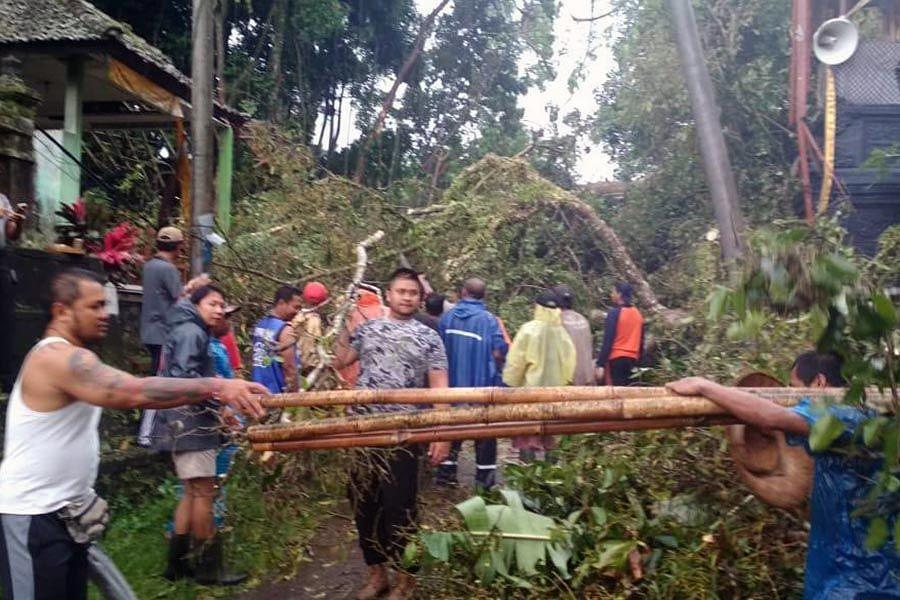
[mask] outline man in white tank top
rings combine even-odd
[[[22,366],[8,405],[3,460],[0,466],[0,582],[5,600],[60,599],[81,599],[87,597],[87,545],[75,542],[57,511],[91,496],[99,462],[98,424],[102,408],[129,409],[163,409],[215,399],[243,413],[263,417],[264,410],[251,394],[268,394],[262,385],[238,380],[214,379],[138,378],[105,364],[85,346],[104,339],[108,321],[103,284],[93,272],[75,269],[57,274],[50,283],[51,319],[43,338],[32,350]]]

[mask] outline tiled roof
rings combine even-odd
[[[117,42],[146,62],[158,68],[184,85],[189,85],[189,79],[176,68],[165,54],[132,32],[128,25],[113,19],[86,1],[80,0],[0,0],[0,45],[38,42]]]
[[[174,81],[179,94],[189,98],[190,90],[190,79],[178,70],[164,53],[133,32],[128,25],[112,18],[85,0],[0,0],[0,47],[33,43],[86,43],[109,44],[144,64],[152,71],[162,72]],[[249,116],[215,101],[217,114],[232,122],[246,122]]]

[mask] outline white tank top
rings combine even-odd
[[[58,410],[47,412],[35,412],[25,405],[22,394],[22,376],[30,354],[23,364],[9,400],[7,413],[3,460],[0,466],[0,514],[35,515],[54,512],[90,493],[96,479],[99,462],[99,440],[98,427],[102,409],[81,401],[76,401]],[[69,342],[61,337],[47,337],[34,346],[32,352],[48,344]]]

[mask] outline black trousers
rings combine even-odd
[[[609,378],[609,384],[616,386],[624,386],[635,385],[632,379],[632,375],[637,362],[634,358],[621,357],[613,359],[608,362]]]
[[[492,439],[474,440],[476,464],[475,482],[477,486],[488,489],[496,485],[497,439]],[[447,459],[439,466],[436,477],[436,481],[439,485],[453,484],[457,483],[458,456],[462,446],[463,441],[454,441],[451,446],[451,450]]]
[[[161,352],[162,346],[160,345],[152,345],[148,344],[146,347],[151,357],[150,376],[156,376],[158,373],[160,365]]]
[[[88,567],[88,545],[76,543],[69,534],[61,518],[53,513],[31,516],[0,514],[0,577],[4,600],[83,600],[87,598]]]
[[[367,565],[371,566],[391,561],[400,564],[403,551],[410,536],[415,532],[417,519],[418,467],[420,449],[417,445],[392,449],[369,449],[355,458],[356,464],[352,467],[348,495],[354,512],[360,547]]]

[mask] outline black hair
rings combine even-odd
[[[559,284],[550,289],[555,293],[556,293],[559,299],[560,308],[567,310],[572,308],[573,302],[573,294],[570,288],[564,284]]]
[[[444,308],[444,303],[446,299],[443,294],[435,293],[430,293],[425,300],[425,309],[428,314],[436,317],[442,315]]]
[[[279,301],[290,302],[291,299],[296,296],[302,296],[302,293],[300,289],[291,285],[281,285],[276,291],[274,296],[273,305],[278,303]]]
[[[633,298],[633,289],[630,283],[624,282],[617,282],[614,284],[614,288],[619,294],[622,298],[623,303],[626,305],[631,305]]]
[[[49,287],[50,291],[49,298],[46,307],[48,314],[51,306],[56,303],[60,303],[66,306],[70,306],[81,296],[80,282],[85,281],[105,285],[105,279],[97,273],[83,268],[70,268],[59,272],[52,277]]]
[[[390,288],[396,280],[403,279],[414,281],[417,285],[419,289],[420,295],[424,293],[424,290],[421,282],[419,278],[419,273],[413,269],[405,267],[399,267],[390,274],[387,287]]]
[[[560,308],[560,300],[558,295],[550,289],[542,292],[536,297],[535,302],[537,304],[549,308]]]
[[[199,287],[190,294],[190,302],[196,305],[211,293],[217,293],[221,295],[224,301],[225,297],[225,294],[222,289],[215,285],[210,284]]]
[[[183,242],[174,241],[158,240],[156,243],[157,250],[161,251],[172,252],[177,250],[182,243]]]
[[[815,378],[820,374],[824,376],[828,385],[832,387],[842,387],[846,385],[846,381],[841,373],[844,361],[840,355],[832,351],[823,352],[809,351],[798,356],[792,366],[792,371],[796,370],[797,377],[807,386],[811,385]]]

